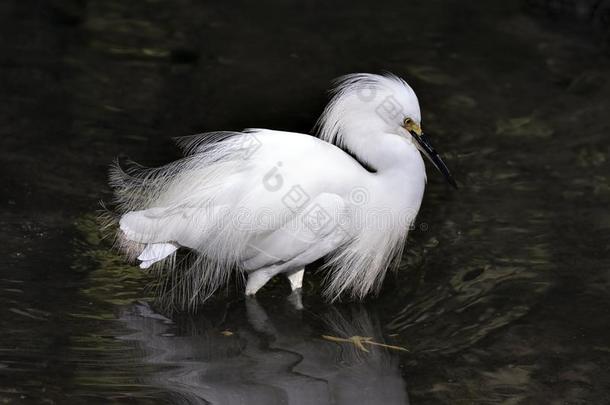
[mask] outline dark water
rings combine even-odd
[[[315,1],[225,5],[186,1],[73,1],[1,2],[0,71],[0,208],[0,402],[9,403],[393,404],[397,403],[600,404],[610,402],[610,210],[610,141],[610,64],[595,36],[566,19],[556,23],[530,16],[519,2],[397,1],[393,4]],[[120,260],[99,237],[95,218],[99,198],[110,198],[104,173],[110,160],[124,154],[152,166],[178,157],[169,137],[211,130],[256,126],[308,132],[323,106],[329,81],[342,73],[386,69],[407,78],[419,93],[425,124],[462,186],[456,193],[431,171],[425,201],[399,273],[389,276],[379,297],[360,304],[327,305],[319,300],[319,276],[306,276],[303,311],[297,311],[287,298],[289,288],[282,279],[265,288],[256,300],[244,301],[238,288],[230,287],[194,314],[159,314],[148,306],[147,276]],[[353,344],[324,340],[323,335],[345,338],[364,335],[375,342],[408,348],[406,352],[365,343],[366,353]]]

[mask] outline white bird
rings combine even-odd
[[[325,296],[332,301],[344,293],[358,299],[378,288],[387,270],[401,255],[409,229],[420,207],[426,182],[426,174],[421,152],[441,171],[452,185],[456,185],[447,168],[422,131],[420,109],[416,94],[405,81],[393,75],[353,74],[338,79],[330,102],[317,123],[318,136],[265,129],[249,129],[242,132],[219,132],[178,139],[186,157],[159,168],[149,169],[134,165],[125,170],[115,163],[110,176],[117,203],[118,239],[121,249],[137,258],[143,269],[160,262],[159,268],[174,280],[170,298],[186,306],[205,300],[233,274],[247,274],[246,295],[253,295],[275,275],[284,273],[295,291],[301,288],[305,265],[325,257]],[[176,250],[187,247],[191,257],[181,265],[176,260]]]

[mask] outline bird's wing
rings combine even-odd
[[[262,254],[255,263],[270,263],[274,257],[284,261],[308,250],[318,242],[316,238],[308,236],[308,231],[304,225],[307,221],[322,220],[328,215],[335,216],[345,208],[346,185],[355,184],[367,174],[351,157],[332,145],[308,135],[265,130],[253,130],[238,136],[256,137],[247,141],[233,139],[231,145],[218,147],[212,151],[216,155],[212,161],[205,153],[196,150],[183,161],[168,167],[168,176],[161,176],[160,186],[151,186],[148,208],[127,212],[121,218],[120,225],[127,238],[138,243],[178,242],[223,263],[227,257],[236,262],[256,258],[256,248],[270,256],[264,259]]]
[[[297,260],[294,264],[298,266],[310,263],[324,256],[339,246],[349,234],[342,228],[347,214],[345,201],[341,196],[329,193],[322,193],[299,206],[290,208],[291,214],[290,219],[268,234],[256,235],[250,239],[244,255],[243,267],[247,270],[254,270],[276,264]]]

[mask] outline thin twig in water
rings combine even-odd
[[[363,344],[368,344],[394,350],[409,352],[409,350],[403,347],[399,346],[383,344],[383,343],[374,342],[372,337],[353,336],[349,338],[343,338],[326,335],[322,335],[323,339],[331,341],[338,343],[350,343],[354,345],[359,349],[365,352],[369,352]]]

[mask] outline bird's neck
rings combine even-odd
[[[375,170],[374,175],[369,180],[371,199],[371,207],[385,211],[390,210],[399,218],[406,213],[411,216],[410,220],[413,220],[419,209],[423,196],[426,180],[425,166],[421,154],[410,139],[397,135],[390,134],[374,135],[368,139],[366,135],[350,139],[355,141],[346,145],[358,161],[362,161]]]
[[[413,175],[417,175],[420,171],[422,176],[425,176],[425,170],[422,171],[423,167],[423,161],[419,152],[410,139],[398,135],[390,134],[377,134],[373,135],[365,134],[351,134],[353,135],[344,139],[344,149],[363,165],[368,170],[379,174],[380,176],[389,175],[396,172],[404,172]]]

